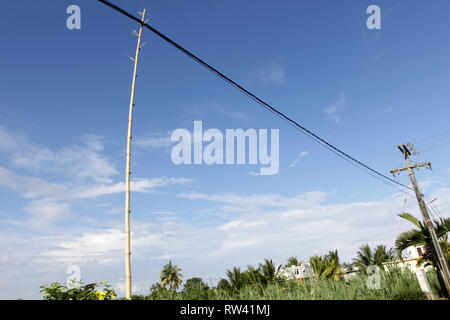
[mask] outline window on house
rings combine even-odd
[[[420,248],[417,248],[417,252],[419,256],[422,256],[423,255],[422,248],[418,247]]]

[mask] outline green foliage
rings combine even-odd
[[[231,270],[226,270],[226,274],[228,279],[229,285],[229,289],[233,294],[237,295],[239,292],[240,288],[244,285],[245,281],[245,277],[240,268],[236,267],[235,267]]]
[[[285,266],[288,267],[295,266],[299,266],[301,263],[297,258],[296,256],[292,256],[290,257],[289,257]]]
[[[432,239],[427,227],[418,219],[409,213],[403,213],[398,215],[404,219],[409,221],[415,225],[417,229],[413,229],[402,233],[398,236],[395,242],[395,246],[398,256],[401,257],[402,250],[414,245],[421,245],[425,246],[425,251],[419,264],[426,262],[436,265],[436,264],[432,255]],[[450,262],[450,247],[447,234],[450,232],[450,218],[441,219],[432,221],[434,228],[435,228],[437,237],[441,239],[440,244],[448,262]]]
[[[160,274],[160,285],[165,288],[168,284],[170,290],[171,289],[177,289],[180,285],[182,283],[182,279],[183,275],[180,273],[181,269],[176,265],[172,265],[172,261],[168,261],[170,262],[164,266]]]
[[[379,282],[376,290],[371,284],[371,275],[364,272],[365,268],[350,280],[344,281],[343,272],[337,249],[323,256],[311,256],[310,262],[316,276],[305,279],[301,282],[284,280],[280,276],[281,266],[277,266],[271,259],[266,259],[255,268],[250,264],[244,272],[238,266],[226,271],[227,279],[221,279],[215,288],[210,288],[201,278],[197,277],[188,279],[181,290],[177,290],[182,282],[181,269],[170,261],[162,269],[159,283],[154,283],[150,288],[148,295],[133,295],[132,300],[272,300],[276,299],[289,300],[403,300],[410,299],[414,300],[427,299],[420,288],[415,274],[408,270],[403,270],[392,266],[386,271],[383,267],[377,275]],[[49,286],[41,286],[44,300],[109,300],[115,298],[115,293],[106,282],[85,284],[80,282],[78,286],[67,287],[56,282]],[[381,265],[385,262],[393,259],[393,252],[381,244],[372,250],[368,245],[364,245],[359,248],[358,255],[352,264],[364,267],[372,265]],[[440,288],[438,278],[435,271],[428,272],[428,278],[434,293],[440,293]],[[299,265],[298,261],[294,256],[287,261],[292,265]],[[445,253],[449,252],[447,240],[446,242]],[[350,268],[350,264],[342,264]],[[441,237],[446,240],[446,234]],[[104,285],[103,289],[96,288]]]
[[[340,279],[343,273],[342,268],[339,263],[339,258],[337,250],[335,251],[330,251],[326,256],[321,256],[315,255],[310,258],[310,263],[312,267],[317,279],[324,278],[338,280]]]
[[[354,260],[354,264],[360,268],[360,269],[364,269],[369,266],[380,266],[384,263],[393,260],[395,256],[393,249],[387,250],[385,245],[378,245],[375,249],[371,249],[368,243],[360,247],[358,253],[357,251],[357,256]]]
[[[259,264],[260,282],[262,285],[266,285],[273,282],[277,280],[279,276],[281,268],[281,266],[277,267],[275,263],[270,259],[264,259],[264,262]]]
[[[187,280],[183,288],[182,293],[184,295],[189,299],[196,300],[203,300],[208,299],[208,298],[210,294],[210,290],[209,286],[205,283],[204,283],[202,279],[197,277],[195,277]]]
[[[199,296],[198,292],[183,290],[177,292],[173,290],[161,290],[155,291],[156,295],[151,298],[160,300],[169,299],[181,300],[192,299],[227,300],[345,300],[382,300],[407,299],[411,300],[426,299],[421,290],[415,275],[408,270],[403,271],[398,269],[392,268],[389,272],[381,271],[380,289],[372,289],[368,287],[368,276],[363,273],[358,277],[348,282],[342,280],[334,280],[330,278],[322,278],[318,280],[315,278],[306,279],[301,285],[296,281],[286,281],[282,280],[274,281],[265,285],[260,284],[256,285],[248,284],[243,284],[240,288],[238,293],[227,289],[228,280],[223,279],[219,283],[216,288],[208,289],[208,295]],[[433,287],[437,282],[432,270],[428,273],[430,282]],[[198,279],[193,282],[197,283]],[[190,291],[192,295],[188,294]]]
[[[262,280],[262,276],[260,271],[261,269],[260,267],[256,268],[255,268],[251,265],[249,265],[244,273],[244,280],[246,284],[255,286],[260,284]]]
[[[81,281],[77,282],[75,280],[71,286],[63,285],[57,282],[52,283],[50,286],[41,286],[42,290],[40,292],[44,294],[43,299],[46,300],[113,300],[116,296],[115,291],[105,282],[85,284],[84,285]]]
[[[217,292],[222,294],[226,294],[232,291],[230,283],[225,279],[221,279],[218,283],[216,289]]]
[[[161,286],[160,283],[155,283],[150,287],[149,298],[150,299],[155,299],[164,292],[168,291],[167,290],[166,288]]]

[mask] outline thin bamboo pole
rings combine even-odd
[[[130,180],[131,141],[132,137],[132,119],[134,104],[135,89],[139,52],[141,48],[141,36],[144,23],[145,12],[145,8],[142,13],[142,22],[139,30],[137,47],[134,61],[134,68],[131,91],[131,95],[129,109],[128,129],[127,140],[126,167],[126,178],[125,186],[126,184],[125,199],[125,236],[126,240],[125,251],[125,269],[126,291],[126,299],[131,299],[131,268],[130,257],[131,253],[130,248]]]

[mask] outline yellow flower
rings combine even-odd
[[[100,300],[104,300],[106,296],[106,293],[104,291],[100,291],[102,292],[98,293],[98,299]]]

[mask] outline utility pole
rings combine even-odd
[[[131,253],[130,248],[130,178],[131,139],[132,139],[132,119],[134,104],[135,86],[137,74],[138,59],[140,50],[145,44],[141,45],[141,38],[143,26],[148,21],[144,21],[146,8],[143,11],[138,13],[142,16],[139,32],[138,34],[134,29],[132,34],[138,37],[136,52],[134,59],[130,57],[131,60],[134,61],[134,68],[131,91],[131,95],[129,109],[128,129],[127,140],[126,166],[125,189],[125,238],[126,242],[125,249],[125,269],[126,291],[126,299],[131,299],[131,270],[130,257]]]
[[[441,247],[434,227],[429,215],[424,201],[420,192],[415,178],[413,169],[417,169],[421,167],[426,167],[431,169],[431,162],[427,162],[411,165],[410,160],[411,153],[407,146],[413,147],[410,143],[397,146],[404,156],[407,166],[402,168],[398,168],[390,171],[395,177],[395,173],[399,174],[402,171],[407,170],[411,180],[422,215],[424,223],[427,228],[428,229],[432,239],[432,253],[437,261],[437,267],[442,276],[443,281],[446,286],[442,289],[450,293],[450,274],[448,264]],[[413,153],[414,155],[418,153]]]

